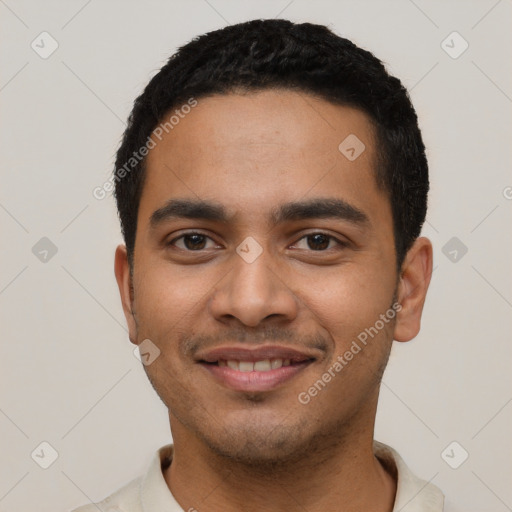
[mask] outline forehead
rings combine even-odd
[[[276,151],[279,145],[306,152],[305,156],[317,156],[328,151],[337,155],[339,143],[349,135],[357,135],[366,142],[366,157],[373,152],[374,146],[372,125],[367,115],[361,111],[352,107],[337,105],[303,92],[296,92],[284,89],[278,89],[237,94],[215,95],[198,99],[197,106],[179,118],[172,113],[181,111],[179,104],[164,118],[163,123],[172,116],[174,124],[168,127],[161,140],[156,141],[157,147],[150,152],[149,161],[157,159],[165,152],[172,150],[176,152],[176,159],[182,156],[181,146],[183,142],[195,146],[195,153],[186,155],[188,161],[203,157],[206,152],[213,158],[212,149],[224,149],[217,156],[221,159],[229,150],[229,157],[242,153],[245,158],[252,156],[253,152],[258,152],[260,157],[271,153],[271,147],[257,147],[267,145],[274,146]]]
[[[283,90],[267,90],[243,94],[218,95],[197,99],[197,105],[184,114],[159,138],[152,137],[157,144],[148,154],[146,164],[146,177],[139,211],[144,218],[149,219],[152,208],[161,207],[172,196],[219,200],[225,204],[228,211],[235,215],[237,208],[253,214],[269,210],[271,203],[289,202],[302,196],[338,196],[356,203],[364,203],[373,198],[384,200],[384,194],[377,189],[375,179],[375,145],[372,125],[365,113],[353,108],[336,105],[308,94]]]

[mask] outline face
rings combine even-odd
[[[380,380],[393,338],[405,341],[416,334],[429,276],[429,243],[420,240],[408,254],[402,274],[397,276],[390,200],[375,182],[375,140],[368,117],[358,110],[325,102],[310,95],[283,90],[205,97],[151,150],[147,158],[147,173],[139,208],[132,284],[124,246],[117,248],[116,273],[132,342],[160,350],[158,357],[145,368],[153,386],[169,409],[173,437],[186,435],[217,453],[250,463],[293,459],[322,440],[333,440],[361,428],[372,430]],[[340,143],[354,134],[365,146],[351,144],[339,150]]]

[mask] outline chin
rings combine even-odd
[[[296,425],[285,425],[281,423],[264,424],[252,422],[252,424],[232,426],[227,425],[220,431],[208,431],[208,433],[198,433],[210,449],[219,456],[249,467],[276,467],[294,462],[304,457],[304,451],[307,450],[312,436],[305,435],[304,429]]]

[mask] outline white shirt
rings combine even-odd
[[[172,458],[173,445],[169,444],[159,449],[154,456],[145,475],[135,479],[101,502],[80,507],[71,512],[98,512],[98,508],[104,512],[184,512],[170,491],[162,473],[162,463],[167,460],[167,465]],[[397,478],[397,488],[393,512],[443,512],[444,495],[438,487],[415,476],[409,469],[398,453],[393,448],[374,440],[374,454],[387,466],[396,469]]]

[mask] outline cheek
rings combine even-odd
[[[337,352],[365,329],[374,325],[381,315],[385,313],[391,305],[394,289],[394,276],[389,272],[389,268],[385,269],[379,265],[369,265],[357,268],[353,265],[347,265],[321,277],[305,281],[298,285],[302,290],[309,290],[302,297],[306,308],[316,317],[317,321],[341,347],[336,347]]]
[[[196,309],[201,306],[208,292],[213,286],[216,281],[210,272],[200,272],[191,266],[179,268],[161,259],[154,259],[145,263],[141,264],[139,268],[146,268],[135,280],[135,307],[138,318],[139,325],[155,330],[168,329],[179,323],[186,322],[187,316],[196,314]]]

